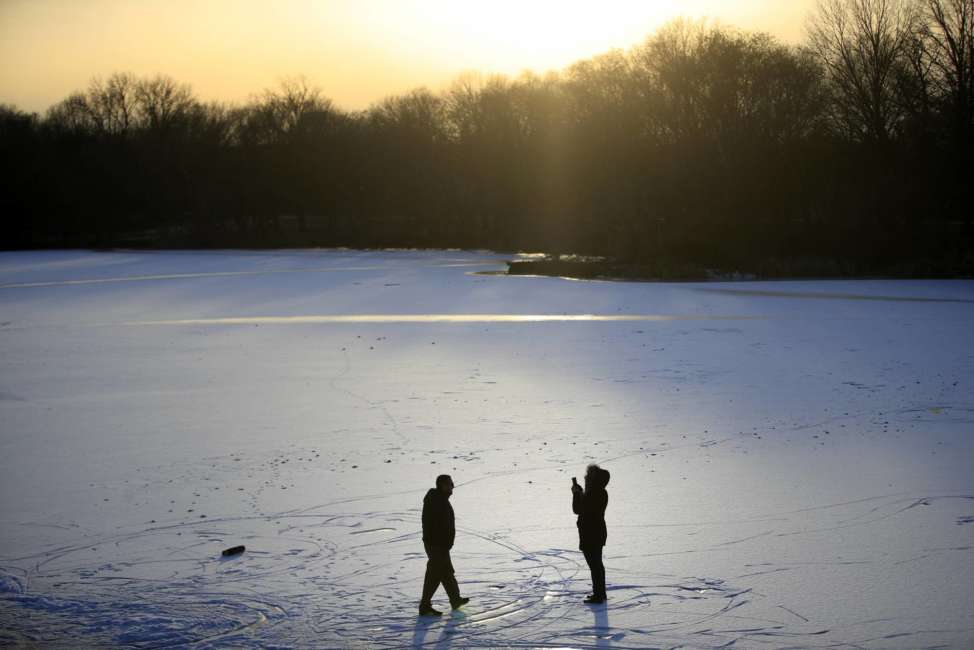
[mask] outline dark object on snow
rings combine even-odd
[[[432,609],[431,598],[438,588],[442,584],[454,609],[462,605],[465,599],[461,598],[450,555],[455,538],[455,518],[449,499],[453,492],[454,485],[450,475],[437,476],[436,487],[429,490],[424,499],[422,515],[423,543],[428,559],[420,604],[420,614]]]
[[[605,572],[602,551],[607,539],[607,531],[604,515],[608,502],[608,495],[605,489],[611,476],[609,472],[593,464],[588,466],[584,480],[585,484],[584,491],[577,483],[572,486],[572,504],[573,512],[578,515],[577,522],[579,537],[579,548],[583,553],[590,570],[592,578],[594,600],[585,602],[592,604],[603,603],[606,597]]]
[[[240,554],[245,551],[245,546],[239,545],[224,550],[222,553],[223,556],[231,556]]]

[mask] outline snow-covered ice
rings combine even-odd
[[[493,275],[509,257],[485,251],[105,252],[0,253],[0,644],[56,646],[475,647],[809,647],[905,648],[974,644],[974,281],[863,281],[672,284],[601,282]],[[425,563],[419,521],[422,495],[443,472],[454,475],[458,536],[452,559],[469,606],[435,621],[415,615]],[[571,515],[570,481],[594,461],[609,469],[608,607],[583,606],[590,584]],[[222,549],[241,543],[247,552],[224,559]]]

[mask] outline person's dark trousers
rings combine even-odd
[[[593,595],[600,598],[606,598],[605,570],[602,558],[602,546],[582,548],[583,554],[590,569],[593,587]]]
[[[460,599],[459,588],[454,576],[454,571],[449,550],[443,547],[433,546],[423,543],[428,559],[424,581],[422,597],[420,605],[431,605],[431,600],[441,581],[452,605]]]

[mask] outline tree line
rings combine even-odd
[[[289,79],[240,105],[201,102],[189,86],[165,76],[141,78],[123,72],[92,82],[40,115],[0,106],[0,150],[5,248],[145,246],[150,247],[252,247],[307,246],[488,248],[611,256],[631,263],[685,265],[777,275],[878,273],[955,274],[974,271],[970,183],[974,126],[974,0],[822,0],[808,20],[806,42],[788,47],[772,37],[684,19],[674,20],[632,49],[611,51],[544,75],[499,76],[463,75],[439,93],[423,88],[384,99],[361,112],[344,111],[304,79]]]

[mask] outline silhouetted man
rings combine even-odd
[[[607,539],[607,530],[604,515],[608,501],[608,495],[605,489],[610,479],[610,473],[594,464],[588,466],[584,479],[584,491],[573,478],[572,490],[573,494],[572,504],[573,512],[578,515],[577,524],[579,535],[579,548],[583,553],[590,570],[594,592],[583,601],[589,604],[602,604],[606,599],[605,569],[602,559],[602,551]]]
[[[469,598],[460,596],[449,551],[454,544],[455,534],[454,512],[449,502],[454,486],[451,476],[443,474],[436,478],[436,487],[429,490],[424,498],[422,515],[423,543],[428,558],[421,600],[419,606],[419,614],[437,616],[443,613],[432,607],[431,600],[441,581],[450,600],[452,609],[456,609],[469,602]]]

